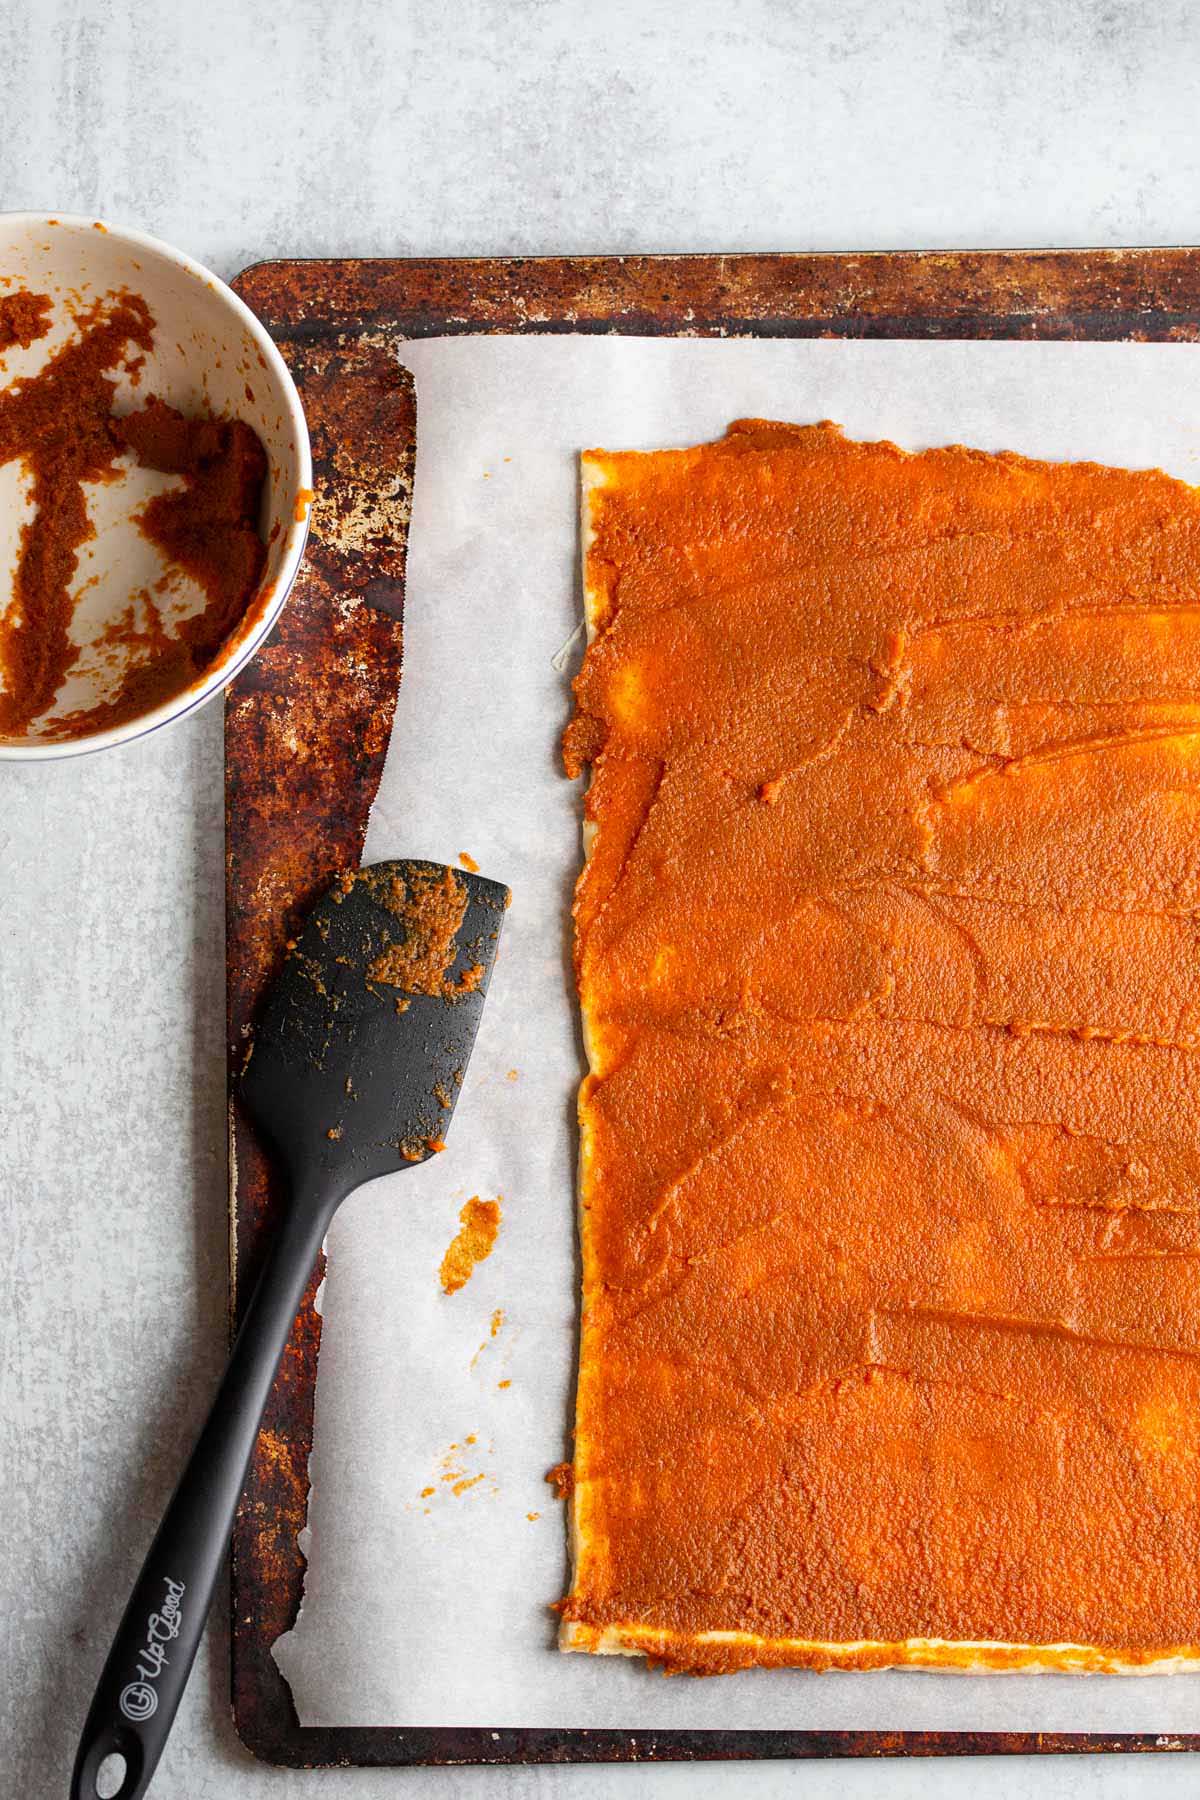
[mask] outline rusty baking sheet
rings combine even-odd
[[[231,687],[226,708],[228,1057],[231,1074],[238,1066],[255,1005],[304,902],[336,872],[358,862],[388,742],[401,670],[404,555],[415,446],[414,393],[396,355],[404,339],[458,332],[515,332],[1200,341],[1200,248],[1119,250],[525,259],[277,261],[248,268],[234,284],[277,339],[300,387],[312,435],[316,492],[306,564],[274,636]],[[1200,1749],[1200,1736],[998,1733],[671,1731],[641,1732],[456,1728],[301,1728],[270,1647],[296,1618],[305,1567],[295,1539],[305,1520],[320,1321],[313,1308],[316,1273],[296,1322],[263,1424],[234,1531],[232,1664],[234,1721],[246,1746],[268,1761],[297,1766],[727,1759]],[[231,1108],[232,1261],[236,1291],[246,1292],[280,1207],[270,1168],[246,1121]]]

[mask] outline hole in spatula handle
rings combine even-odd
[[[144,1765],[141,1747],[134,1735],[122,1729],[100,1731],[92,1746],[77,1768],[72,1789],[73,1800],[127,1800],[136,1792]]]
[[[96,1773],[95,1782],[95,1792],[98,1800],[117,1800],[125,1785],[126,1778],[130,1771],[127,1760],[121,1752],[113,1751],[104,1757]]]

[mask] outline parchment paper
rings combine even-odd
[[[638,1661],[559,1654],[550,1606],[568,1583],[562,1510],[542,1477],[570,1449],[577,1301],[573,1109],[581,1062],[569,974],[568,899],[580,858],[580,791],[561,776],[557,746],[580,646],[560,655],[579,619],[576,455],[585,446],[664,448],[716,436],[738,415],[840,421],[853,437],[891,437],[911,449],[951,441],[1048,457],[1153,465],[1200,482],[1200,351],[1184,346],[457,338],[405,346],[418,392],[418,452],[407,583],[404,672],[393,739],[367,842],[367,860],[401,854],[453,860],[464,850],[515,893],[482,1026],[445,1154],[353,1197],[329,1234],[304,1612],[275,1649],[304,1725],[658,1726],[1169,1730],[1200,1729],[1197,1678],[753,1672],[718,1680],[662,1679]],[[502,1196],[503,1219],[495,1251],[458,1294],[444,1296],[436,1272],[465,1198]]]

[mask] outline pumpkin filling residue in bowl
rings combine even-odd
[[[268,459],[256,433],[240,420],[208,416],[189,418],[152,395],[140,409],[118,418],[111,410],[121,372],[135,382],[152,344],[155,321],[142,297],[122,288],[77,313],[74,333],[36,373],[0,391],[0,465],[20,458],[27,475],[34,513],[22,528],[10,599],[0,614],[0,737],[19,738],[35,726],[45,739],[75,738],[125,723],[186,691],[202,679],[242,619],[262,577],[267,555],[257,527]],[[133,517],[142,535],[199,588],[204,603],[169,630],[155,594],[142,587],[99,640],[122,658],[122,674],[115,693],[89,707],[46,720],[81,651],[71,635],[79,548],[95,535],[83,484],[119,480],[121,458],[130,454],[143,468],[182,478],[180,484],[151,498]],[[45,295],[15,293],[0,297],[0,350],[31,345],[51,329],[51,303]]]

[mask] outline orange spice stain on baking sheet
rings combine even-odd
[[[462,1289],[470,1278],[476,1266],[490,1255],[495,1243],[501,1219],[501,1208],[498,1200],[482,1200],[476,1196],[469,1199],[459,1214],[460,1229],[446,1251],[440,1266],[439,1277],[443,1292],[450,1295]],[[494,1325],[492,1335],[499,1329]]]
[[[182,476],[182,488],[152,498],[135,518],[140,531],[203,591],[204,607],[168,635],[158,605],[147,596],[103,630],[96,647],[101,664],[118,659],[125,672],[112,698],[44,726],[43,737],[68,738],[124,722],[185,690],[200,679],[244,616],[262,573],[266,553],[255,528],[267,461],[251,428],[235,421],[186,418],[152,397],[142,410],[117,419],[111,411],[120,372],[135,380],[152,343],[154,321],[142,297],[120,289],[76,311],[74,333],[37,372],[0,392],[0,464],[19,458],[28,476],[33,515],[23,526],[11,598],[0,617],[0,735],[20,736],[50,709],[81,653],[70,634],[76,599],[72,592],[80,548],[93,535],[84,484],[117,480],[121,455],[131,452],[142,466]],[[0,336],[24,345],[45,333],[46,297],[14,293],[0,301]]]
[[[576,894],[576,962],[591,1068],[580,1095],[584,1306],[574,1454],[576,1564],[563,1618],[566,1646],[638,1649],[671,1666],[707,1671],[757,1664],[1119,1668],[1200,1653],[1200,862],[1200,493],[1162,473],[845,441],[838,429],[745,422],[689,451],[584,457],[589,532],[585,584],[592,635],[564,748],[573,773],[589,765],[590,855]]]

